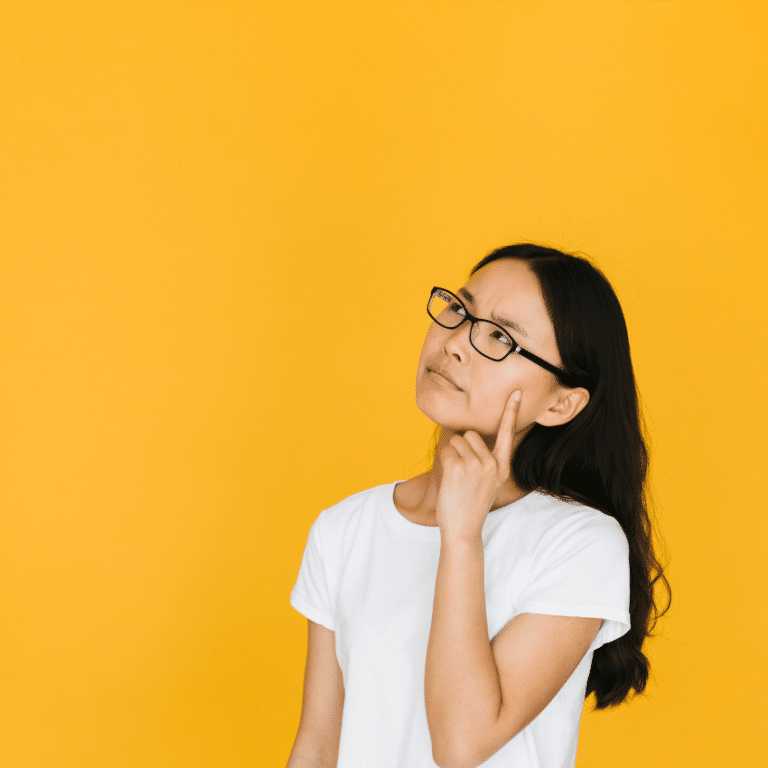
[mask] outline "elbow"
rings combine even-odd
[[[491,758],[504,744],[497,743],[493,746],[488,743],[481,744],[477,742],[469,744],[458,745],[454,744],[450,746],[437,744],[433,740],[432,749],[432,759],[439,768],[476,768]]]
[[[463,764],[458,758],[458,751],[454,748],[443,746],[436,744],[434,739],[432,739],[432,758],[435,764],[440,768],[464,768]]]
[[[487,726],[478,721],[463,723],[463,727],[460,733],[438,728],[428,718],[429,730],[432,749],[432,759],[439,768],[475,768],[490,758],[499,748],[489,749],[492,733],[486,731]]]
[[[475,760],[467,755],[465,751],[455,748],[436,749],[433,744],[432,755],[432,759],[439,768],[476,768],[483,760]]]
[[[452,757],[453,758],[444,759],[433,750],[432,759],[439,768],[465,768],[464,764]]]
[[[438,759],[433,752],[433,759],[436,765],[440,768],[474,768],[480,763],[471,763],[452,758],[445,760]]]
[[[447,758],[439,755],[433,751],[432,758],[436,765],[440,768],[476,768],[484,762],[484,759],[468,759],[454,754]]]

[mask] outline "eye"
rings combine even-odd
[[[463,306],[455,302],[453,302],[449,307],[450,310],[455,312],[458,314],[463,314],[464,310]]]
[[[498,330],[494,330],[491,335],[495,340],[500,341],[507,345],[512,346],[512,340],[505,334]]]

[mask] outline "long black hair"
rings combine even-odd
[[[618,705],[627,699],[632,688],[638,695],[644,691],[649,675],[649,662],[641,649],[646,638],[671,605],[671,588],[654,551],[646,483],[649,459],[625,320],[618,298],[604,274],[585,257],[532,243],[523,243],[496,248],[473,267],[470,276],[489,263],[505,257],[524,261],[536,276],[552,322],[563,369],[590,392],[589,402],[578,415],[564,425],[545,427],[535,423],[517,447],[510,467],[515,483],[524,491],[540,490],[554,496],[578,501],[614,517],[620,524],[629,543],[631,629],[622,636],[595,650],[584,698],[595,692],[597,710]],[[665,610],[659,613],[654,597],[654,585],[661,578],[670,596]],[[435,430],[431,450],[434,455],[439,426]]]

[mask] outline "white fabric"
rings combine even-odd
[[[424,700],[424,675],[441,539],[439,528],[419,525],[406,519],[393,504],[395,481],[356,493],[322,511],[312,524],[289,604],[309,619],[334,631],[336,654],[344,677],[345,699],[337,768],[434,768]],[[490,641],[515,615],[525,612],[572,616],[601,617],[605,620],[586,656],[546,708],[522,731],[485,762],[483,768],[574,768],[579,727],[593,651],[627,632],[630,628],[628,543],[620,524],[612,517],[592,508],[533,492],[514,503],[490,512],[483,524],[486,609]]]

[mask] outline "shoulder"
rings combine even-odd
[[[552,496],[542,491],[535,491],[527,512],[536,520],[541,545],[551,545],[566,541],[575,542],[579,540],[585,540],[598,543],[605,542],[607,546],[628,549],[628,542],[622,527],[616,518],[593,507],[568,499]]]
[[[321,511],[316,521],[318,527],[322,529],[324,535],[330,537],[340,535],[352,525],[354,525],[363,518],[372,505],[380,500],[384,491],[392,483],[385,483],[353,493]]]

